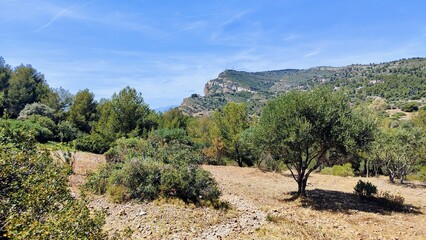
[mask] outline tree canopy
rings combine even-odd
[[[293,177],[298,184],[297,196],[306,195],[306,186],[309,175],[321,166],[342,159],[355,150],[366,146],[373,138],[374,123],[362,120],[358,114],[354,114],[345,96],[341,93],[336,93],[327,88],[318,88],[310,92],[294,91],[281,96],[269,103],[264,110],[260,119],[260,129],[259,133],[267,151],[277,160],[283,160],[291,172]]]

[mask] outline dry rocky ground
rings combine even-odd
[[[426,239],[426,185],[419,183],[412,183],[404,185],[390,185],[385,177],[363,179],[371,182],[377,186],[379,191],[388,191],[392,194],[398,194],[404,197],[408,212],[392,212],[377,204],[360,200],[352,194],[354,185],[361,178],[351,177],[339,177],[314,174],[310,177],[308,189],[308,198],[303,200],[291,200],[291,192],[297,189],[297,185],[288,173],[268,173],[252,168],[243,168],[228,166],[204,166],[202,167],[212,173],[222,189],[222,200],[232,205],[230,210],[217,210],[207,207],[195,207],[176,200],[166,201],[161,200],[149,203],[132,202],[125,204],[110,204],[104,196],[89,196],[89,207],[96,210],[105,209],[107,213],[104,229],[110,238],[147,239]],[[83,183],[88,166],[92,169],[98,164],[105,161],[103,156],[79,153],[74,166],[75,174],[70,177],[71,190],[78,195],[78,186]]]

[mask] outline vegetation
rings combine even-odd
[[[105,194],[113,202],[119,203],[131,200],[150,201],[157,199],[174,199],[198,205],[217,204],[221,193],[217,184],[210,174],[201,168],[199,164],[236,164],[240,166],[255,166],[268,171],[289,170],[298,187],[297,196],[305,196],[309,176],[313,171],[340,176],[356,176],[387,175],[393,184],[397,178],[400,183],[412,179],[426,181],[426,111],[424,107],[426,67],[424,59],[411,59],[382,64],[354,65],[340,68],[322,67],[303,70],[288,70],[251,73],[228,70],[211,82],[205,97],[194,95],[184,101],[183,106],[164,113],[158,113],[150,109],[139,92],[127,86],[107,99],[95,100],[94,94],[87,89],[79,91],[75,96],[64,89],[50,89],[41,73],[28,64],[11,68],[0,57],[0,232],[9,238],[23,239],[46,238],[95,239],[102,238],[101,229],[103,218],[100,213],[90,214],[83,200],[71,198],[67,185],[67,176],[70,172],[69,164],[51,160],[49,154],[42,146],[59,144],[74,147],[79,150],[105,154],[108,162],[87,178],[85,188],[96,194]],[[353,190],[359,195],[394,208],[403,207],[404,197],[386,192],[378,192],[376,186],[360,180]],[[186,114],[188,109],[205,115],[194,117]]]
[[[321,173],[330,175],[346,177],[347,176],[355,176],[351,163],[346,163],[342,165],[335,165],[332,167],[326,167],[321,170]]]
[[[272,154],[274,159],[284,161],[298,185],[298,196],[306,196],[306,186],[309,175],[315,170],[326,164],[330,164],[345,160],[348,155],[367,146],[373,139],[374,124],[367,118],[362,118],[351,110],[344,95],[332,92],[328,89],[320,88],[310,92],[290,92],[269,103],[262,113],[259,124],[261,129],[260,136],[267,151]]]
[[[370,197],[375,194],[377,193],[377,187],[371,183],[369,182],[365,182],[361,180],[360,179],[354,188],[354,192],[360,196],[361,197]]]
[[[196,153],[191,152],[191,148],[174,139],[168,142],[164,139],[160,139],[156,136],[147,140],[141,139],[120,139],[115,144],[107,153],[109,162],[107,166],[100,169],[89,177],[86,187],[96,193],[101,194],[106,192],[112,201],[121,202],[132,199],[145,200],[153,200],[159,198],[179,198],[186,202],[201,204],[205,202],[217,202],[220,195],[220,192],[215,181],[208,172],[201,169],[197,164],[199,161]]]
[[[103,223],[103,216],[99,212],[93,217],[83,201],[72,198],[68,188],[67,177],[70,168],[66,165],[53,162],[47,151],[37,149],[34,144],[34,137],[25,130],[14,128],[11,122],[2,122],[0,129],[0,213],[0,232],[4,237],[14,239],[102,239],[101,227]]]

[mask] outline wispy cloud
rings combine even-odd
[[[66,8],[59,8],[52,18],[45,24],[42,26],[36,29],[34,32],[39,32],[47,28],[61,18],[66,17],[74,17],[73,12],[88,5],[88,4],[92,2],[93,1],[89,1],[82,4],[80,4],[76,3]]]

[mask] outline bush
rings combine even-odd
[[[93,133],[89,135],[83,135],[75,140],[75,144],[77,149],[82,151],[86,151],[94,153],[98,153],[101,154],[106,152],[109,148],[111,143],[100,135],[101,134]]]
[[[53,119],[54,115],[54,110],[48,106],[44,104],[35,102],[36,103],[28,104],[24,107],[24,108],[19,114],[18,118],[21,119],[27,119],[32,115],[38,115],[42,116],[47,117],[50,119]]]
[[[130,189],[125,186],[121,185],[111,185],[108,187],[107,194],[107,195],[110,201],[114,203],[123,203],[128,201],[129,199],[130,201]]]
[[[97,213],[93,217],[83,201],[74,199],[69,192],[67,174],[67,168],[56,163],[49,157],[49,153],[36,148],[34,144],[34,136],[23,129],[6,128],[4,121],[0,133],[0,188],[0,233],[2,237],[14,239],[103,239],[101,228],[104,222],[103,214]]]
[[[26,132],[32,135],[37,142],[45,143],[46,142],[50,140],[54,139],[54,135],[52,131],[47,128],[42,126],[38,123],[24,120],[0,119],[0,128],[5,128],[9,129],[13,132],[20,131]]]
[[[418,111],[419,109],[418,103],[414,102],[408,102],[404,103],[401,107],[401,110],[405,112],[411,112]]]
[[[416,180],[424,182],[426,182],[426,166],[422,166],[417,172],[416,174],[412,174],[407,176],[407,180],[412,181],[412,180]]]
[[[73,140],[76,139],[78,133],[78,129],[73,126],[74,125],[67,121],[63,121],[58,124],[58,137],[61,143],[62,142],[68,142]]]
[[[115,168],[111,165],[104,165],[99,167],[97,171],[93,172],[92,172],[87,176],[86,181],[84,185],[85,188],[96,194],[103,194],[106,192],[108,181],[108,179],[114,169]]]
[[[219,200],[220,192],[215,181],[208,172],[203,170],[196,165],[188,164],[165,164],[149,158],[141,159],[135,158],[126,162],[114,170],[109,169],[105,167],[90,175],[85,185],[87,188],[96,193],[102,193],[107,192],[110,199],[114,202],[119,202],[126,201],[130,199],[146,200],[150,201],[159,198],[178,198],[188,203],[200,203],[204,201],[209,201],[213,202]]]
[[[354,176],[354,172],[351,163],[347,163],[343,165],[335,165],[332,167],[327,167],[321,170],[321,173],[324,174],[338,176],[346,177],[347,176]]]
[[[377,187],[371,183],[369,182],[365,182],[361,180],[360,179],[354,188],[354,193],[359,195],[361,197],[370,197],[375,194],[377,193]]]
[[[105,153],[106,158],[108,162],[116,162],[114,163],[123,162],[129,160],[133,158],[140,158],[151,154],[148,153],[154,151],[153,148],[147,140],[139,138],[120,138],[113,143],[111,148]]]

